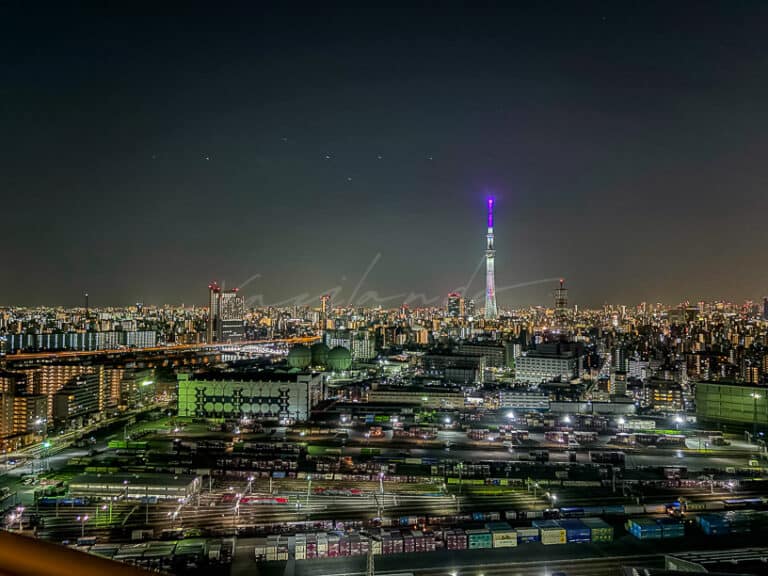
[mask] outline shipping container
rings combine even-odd
[[[492,548],[492,539],[490,531],[483,529],[466,530],[467,540],[467,549],[477,549]]]
[[[567,542],[565,529],[560,528],[541,528],[540,530],[541,540],[542,544],[549,545],[560,544],[564,544]]]
[[[569,543],[589,543],[591,538],[591,533],[589,528],[579,519],[566,519],[556,521],[557,525],[566,531],[566,541]]]
[[[704,533],[708,535],[725,535],[730,533],[730,525],[723,516],[712,514],[705,514],[697,517],[697,522]]]
[[[628,531],[634,536],[639,539],[647,540],[648,539],[662,539],[662,527],[655,520],[647,518],[634,518],[627,521]]]
[[[513,530],[495,530],[491,532],[492,536],[492,542],[493,548],[513,547],[517,545],[517,532]]]
[[[603,542],[611,542],[613,539],[613,527],[600,518],[583,518],[582,523],[590,529],[590,538],[592,543]]]
[[[539,529],[537,528],[518,528],[517,531],[518,543],[523,544],[541,541]]]

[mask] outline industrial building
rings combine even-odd
[[[456,388],[434,387],[424,387],[378,386],[368,392],[368,403],[375,403],[413,404],[434,409],[459,409],[464,408],[465,401],[463,392]]]
[[[193,475],[144,474],[86,474],[73,477],[69,484],[70,494],[74,496],[79,496],[101,498],[125,498],[129,499],[152,498],[175,500],[187,498],[197,493],[200,488],[200,478]]]
[[[501,342],[503,343],[488,341],[490,342],[461,342],[458,347],[458,353],[466,355],[480,355],[484,357],[485,361],[485,366],[489,368],[505,368],[513,364],[513,349],[510,342]]]
[[[485,357],[480,354],[463,354],[448,352],[432,352],[424,355],[421,359],[421,363],[426,375],[442,378],[444,382],[463,384],[481,383],[483,379],[483,375],[486,365]]]
[[[695,386],[696,412],[698,421],[714,424],[732,424],[744,426],[759,426],[765,428],[768,424],[768,388],[749,384],[728,382],[698,382]]]
[[[246,418],[288,421],[303,421],[307,419],[312,408],[322,400],[324,395],[324,384],[320,374],[308,372],[284,372],[268,370],[238,372],[228,371],[211,371],[202,373],[178,375],[178,414],[182,417],[194,417],[235,419]]]
[[[549,395],[545,392],[538,390],[526,390],[504,389],[499,391],[499,407],[517,410],[530,411],[548,411],[550,407]]]

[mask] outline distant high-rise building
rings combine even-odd
[[[326,330],[328,327],[328,319],[330,314],[331,306],[331,297],[329,294],[321,295],[321,305],[319,319],[319,330]]]
[[[459,318],[464,316],[464,304],[463,299],[459,293],[452,292],[448,294],[447,305],[446,312],[448,317],[455,318]]]
[[[497,308],[495,286],[495,272],[494,268],[495,250],[494,243],[493,214],[494,200],[492,197],[487,200],[488,213],[487,218],[486,269],[486,283],[485,306],[484,316],[486,320],[493,320],[497,318]]]
[[[237,342],[243,340],[245,335],[244,326],[245,307],[244,300],[238,293],[238,289],[223,290],[215,281],[209,284],[209,309],[207,327],[207,342]]]
[[[209,293],[209,300],[207,328],[207,342],[210,343],[214,342],[218,332],[217,319],[219,314],[218,310],[219,296],[221,289],[215,281],[208,285]]]
[[[474,299],[470,298],[465,300],[465,310],[467,317],[473,318],[475,315],[475,304]]]
[[[763,298],[763,313],[762,315],[764,320],[768,321],[768,296]]]
[[[568,325],[568,289],[564,287],[564,280],[560,278],[559,286],[555,291],[554,295],[555,313],[555,323],[558,328],[562,330]]]
[[[222,291],[219,293],[218,314],[217,322],[218,326],[218,340],[222,342],[237,342],[244,339],[244,325],[245,307],[243,297],[239,295],[237,289]]]

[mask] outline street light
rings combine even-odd
[[[85,524],[89,518],[88,514],[83,516],[78,516],[77,515],[76,520],[81,523],[81,538],[84,537],[84,528]]]
[[[16,508],[16,518],[18,518],[19,524],[19,531],[23,531],[23,524],[22,526],[24,507],[20,506]],[[14,519],[14,515],[11,515],[11,523],[13,523]]]
[[[546,492],[547,497],[550,501],[550,507],[554,508],[555,503],[557,500],[557,496],[554,494],[550,492]]]
[[[571,419],[569,415],[565,415],[562,420],[563,420],[563,422],[567,424],[571,423]]]
[[[754,408],[753,419],[753,439],[757,434],[756,428],[757,426],[757,400],[761,398],[760,394],[754,392],[749,394],[754,400],[753,404]]]
[[[515,416],[513,411],[510,411],[505,414],[505,417],[510,420],[514,420]]]

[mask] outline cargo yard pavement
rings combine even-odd
[[[416,554],[375,555],[376,574],[413,573],[417,576],[489,576],[493,575],[516,576],[540,576],[545,572],[565,571],[570,576],[618,576],[620,566],[664,567],[664,553],[678,553],[682,548],[688,551],[760,547],[764,545],[764,536],[760,534],[745,534],[717,537],[707,537],[701,534],[688,534],[685,539],[642,541],[625,534],[610,544],[564,544],[558,545],[526,544],[511,548],[428,552]],[[314,559],[309,561],[269,562],[255,564],[252,554],[257,538],[238,538],[231,576],[325,576],[365,574],[366,556]]]

